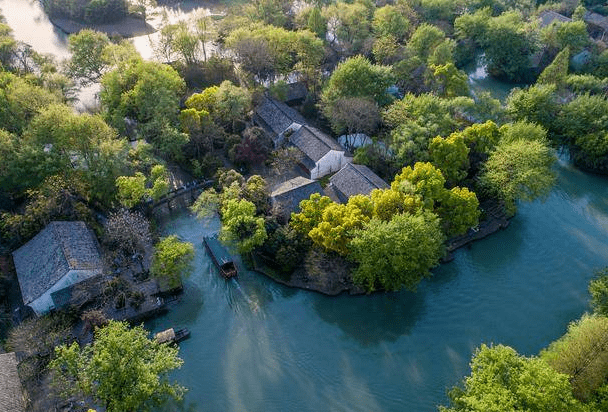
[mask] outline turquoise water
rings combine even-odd
[[[546,201],[523,204],[507,229],[456,253],[454,261],[435,270],[433,279],[423,282],[415,294],[406,292],[355,297],[343,296],[333,298],[280,286],[259,274],[242,271],[237,281],[224,282],[202,249],[202,236],[219,230],[218,220],[200,221],[184,213],[165,224],[164,233],[175,233],[196,245],[194,272],[186,282],[182,299],[169,314],[147,324],[155,332],[172,326],[189,328],[193,336],[180,344],[180,355],[186,362],[173,377],[189,389],[182,409],[192,411],[429,411],[446,402],[446,390],[467,374],[471,353],[482,343],[505,343],[530,356],[564,333],[567,324],[588,309],[587,283],[595,270],[608,265],[608,187],[606,178],[584,174],[562,161],[558,165],[559,183]],[[33,44],[35,50],[67,58],[65,37],[53,29],[35,3],[23,0],[0,0],[0,8],[18,39]],[[504,100],[510,86],[488,79],[482,69],[469,73],[472,90],[492,90],[495,96]]]
[[[196,245],[195,271],[186,282],[182,302],[166,316],[148,324],[154,332],[172,326],[189,327],[192,337],[180,344],[180,354],[185,360],[184,366],[173,375],[180,383],[189,388],[185,403],[188,410],[226,411],[432,411],[446,400],[446,391],[468,373],[468,363],[475,348],[482,343],[504,343],[527,355],[533,355],[563,333],[568,323],[588,309],[587,284],[594,270],[608,265],[608,188],[605,178],[582,173],[560,160],[557,186],[546,200],[520,205],[518,213],[507,229],[457,252],[454,261],[436,269],[432,280],[423,282],[416,294],[405,292],[367,296],[330,298],[314,293],[281,287],[257,273],[243,272],[237,281],[223,281],[201,247],[202,235],[219,230],[216,220],[201,222],[188,215],[178,216],[166,224],[164,232],[177,234]]]

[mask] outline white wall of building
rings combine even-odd
[[[311,170],[311,179],[318,179],[322,177],[331,173],[334,173],[340,170],[344,164],[352,162],[352,158],[345,156],[343,151],[331,150],[323,156],[320,160],[316,162],[315,168]]]

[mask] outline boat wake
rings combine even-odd
[[[244,291],[239,282],[236,278],[231,278],[226,282],[228,293],[228,302],[231,308],[232,308],[238,313],[243,313],[243,310],[254,314],[259,312],[259,305],[256,299],[253,299]]]

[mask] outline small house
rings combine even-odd
[[[18,363],[14,352],[10,353],[0,354],[0,411],[5,412],[25,412],[25,403],[24,394],[17,368]]]
[[[96,238],[83,222],[54,221],[50,223],[32,239],[13,253],[13,257],[24,304],[30,306],[37,315],[41,315],[61,306],[54,300],[53,296],[58,297],[64,294],[58,292],[92,278],[102,273],[102,263]]]
[[[300,150],[302,154],[301,159],[301,165],[310,179],[318,179],[328,174],[336,172],[342,168],[347,163],[352,162],[352,157],[348,156],[345,149],[334,139],[317,129],[311,126],[304,125],[300,127],[288,136],[288,143]]]
[[[336,197],[339,202],[346,203],[351,196],[362,194],[363,195],[369,195],[375,189],[385,189],[390,186],[366,166],[348,163],[340,170],[329,179],[330,184],[328,185],[327,190],[332,198]]]
[[[540,28],[546,27],[554,23],[565,23],[572,22],[572,19],[568,17],[551,10],[543,10],[539,15]]]
[[[294,178],[282,183],[272,191],[270,196],[273,209],[275,209],[281,217],[288,220],[292,212],[299,212],[299,205],[302,200],[309,199],[312,194],[317,193],[322,193],[322,187],[318,181],[311,180],[301,176]]]
[[[288,131],[292,131],[304,124],[306,124],[306,120],[295,110],[283,103],[268,97],[264,97],[262,103],[256,107],[253,120],[258,126],[262,128],[267,135],[273,142],[275,148],[281,145]]]

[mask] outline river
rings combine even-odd
[[[556,164],[557,184],[547,199],[519,205],[518,213],[507,229],[457,252],[453,261],[436,269],[432,279],[423,281],[416,293],[405,292],[353,297],[345,296],[330,298],[314,293],[283,287],[256,273],[242,271],[238,279],[227,282],[221,279],[201,246],[202,236],[219,230],[218,219],[200,221],[185,212],[164,223],[162,229],[165,234],[176,234],[196,245],[193,274],[185,281],[185,290],[180,302],[166,315],[146,324],[154,332],[170,327],[188,327],[192,337],[180,344],[180,355],[186,362],[172,377],[189,389],[182,409],[190,411],[433,411],[447,400],[446,391],[469,373],[468,363],[476,347],[483,343],[501,343],[512,346],[522,354],[533,355],[563,334],[568,324],[588,309],[587,285],[595,270],[608,265],[608,186],[605,178],[584,173],[574,168],[563,158]],[[17,39],[37,44],[18,34],[36,32],[38,41],[59,47],[59,57],[65,54],[64,38],[40,22],[45,18],[23,12],[33,30],[14,29]],[[32,6],[26,0],[0,0],[0,7],[6,16],[6,5]],[[471,82],[485,81],[482,72],[471,76]]]

